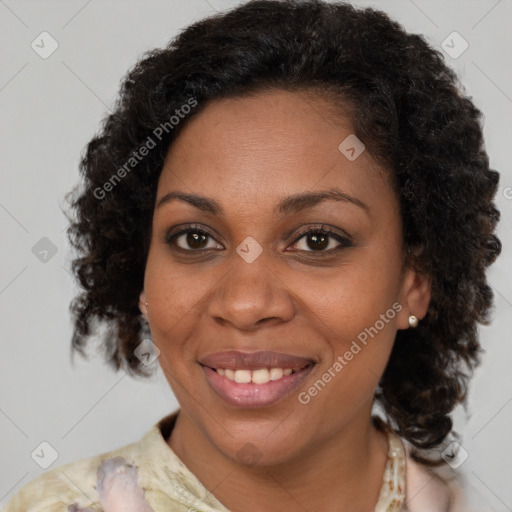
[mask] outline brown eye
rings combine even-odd
[[[198,251],[216,249],[220,245],[215,242],[211,234],[203,229],[190,227],[190,228],[182,230],[174,234],[168,234],[166,237],[166,243],[173,245],[180,249],[180,250],[193,252]],[[213,245],[208,246],[209,239],[211,239]]]
[[[307,252],[320,252],[327,253],[334,252],[343,248],[352,246],[351,240],[346,236],[340,234],[329,229],[320,229],[309,229],[308,231],[304,232],[294,241],[294,246],[300,245],[297,243],[303,239],[304,239],[303,247],[299,247],[299,250]]]

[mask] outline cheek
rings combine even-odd
[[[207,265],[178,264],[171,259],[164,249],[159,248],[149,254],[146,267],[144,287],[148,303],[148,316],[153,343],[160,349],[160,365],[167,375],[172,374],[175,379],[182,380],[186,375],[190,377],[192,368],[199,373],[190,378],[195,379],[201,376],[201,370],[197,362],[197,342],[202,332],[208,332],[202,328],[208,324],[209,319],[205,316],[213,290],[222,285],[224,275],[229,274],[229,267],[211,268]]]
[[[205,272],[198,272],[182,265],[176,265],[164,254],[159,254],[155,252],[149,254],[146,267],[144,287],[148,303],[148,316],[154,341],[161,350],[177,350],[183,343],[193,325],[197,323],[198,314],[204,306],[204,301],[213,282],[210,283],[209,274]]]
[[[312,399],[318,400],[314,406],[319,414],[335,408],[348,414],[373,399],[376,388],[384,371],[392,349],[396,333],[397,310],[400,305],[387,299],[386,290],[368,290],[366,294],[359,291],[353,295],[345,280],[345,286],[336,291],[319,293],[317,303],[311,311],[318,332],[326,333],[322,364],[310,388],[302,390]],[[339,420],[328,417],[325,421],[332,426]]]
[[[324,363],[324,369],[332,367],[337,361],[338,365],[334,369],[336,374],[343,374],[343,385],[340,378],[337,383],[344,387],[354,389],[354,386],[364,392],[360,387],[366,382],[371,389],[377,383],[385,367],[393,345],[396,333],[396,326],[397,310],[401,306],[396,302],[391,302],[384,293],[378,296],[368,293],[365,300],[355,300],[354,296],[339,292],[333,297],[328,309],[318,309],[319,314],[314,316],[319,319],[318,328],[326,332],[329,354]],[[323,301],[327,302],[324,295]]]
[[[317,332],[321,333],[328,344],[320,378],[328,371],[331,376],[325,375],[326,380],[331,379],[331,393],[327,393],[344,404],[362,398],[373,392],[387,363],[395,339],[397,315],[403,306],[397,302],[397,293],[399,277],[399,267],[393,263],[393,257],[386,258],[384,251],[376,251],[379,257],[369,250],[365,253],[359,253],[357,258],[338,268],[327,276],[322,277],[310,275],[301,279],[301,287],[297,294],[304,297],[310,321],[315,324]]]
[[[340,350],[349,342],[357,337],[365,328],[369,328],[379,321],[377,328],[386,335],[394,327],[396,312],[392,307],[397,298],[398,282],[398,273],[397,269],[375,263],[367,256],[359,254],[356,258],[328,272],[322,272],[303,274],[300,279],[295,280],[293,287],[296,295],[302,297],[311,319],[317,320],[319,327],[324,326],[325,333],[328,338],[339,340]],[[380,320],[381,315],[385,315],[384,326]]]

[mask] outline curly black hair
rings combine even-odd
[[[494,295],[486,280],[486,269],[501,252],[501,242],[494,233],[500,214],[493,202],[500,174],[490,168],[483,140],[480,112],[466,95],[454,71],[448,67],[441,52],[431,47],[422,35],[410,34],[383,12],[342,3],[326,3],[319,0],[252,0],[234,9],[197,21],[177,35],[166,47],[146,52],[124,77],[113,113],[105,117],[100,132],[87,145],[79,166],[84,185],[67,194],[77,218],[71,219],[67,234],[79,254],[71,266],[83,290],[69,305],[75,321],[71,352],[78,351],[86,358],[85,345],[100,325],[109,328],[101,335],[105,359],[116,371],[123,366],[132,376],[149,376],[133,351],[150,332],[138,309],[149,245],[157,183],[167,151],[182,129],[212,99],[247,95],[269,89],[301,90],[312,89],[350,109],[354,130],[376,162],[388,169],[400,201],[406,262],[432,278],[432,294],[427,314],[416,329],[398,330],[390,359],[375,395],[393,429],[416,448],[413,456],[425,464],[437,464],[420,454],[438,447],[453,430],[451,412],[458,403],[465,403],[469,378],[480,361],[481,348],[476,323],[489,324]]]

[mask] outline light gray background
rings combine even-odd
[[[98,359],[87,362],[77,358],[74,368],[69,359],[71,330],[68,306],[77,291],[69,273],[70,251],[65,235],[64,194],[77,182],[79,155],[115,99],[120,79],[142,52],[164,44],[192,21],[240,3],[233,0],[105,1],[42,1],[0,0],[0,37],[2,52],[0,79],[1,151],[0,224],[1,228],[0,303],[1,348],[0,367],[0,505],[4,505],[17,490],[44,471],[30,456],[46,440],[59,454],[52,467],[114,449],[139,439],[157,420],[177,408],[177,403],[160,370],[151,381],[137,381],[122,373],[114,374]],[[510,244],[512,233],[512,132],[509,121],[512,114],[512,2],[508,0],[456,1],[392,0],[377,2],[360,1],[356,4],[381,8],[412,32],[423,34],[437,47],[455,30],[470,44],[467,50],[456,59],[445,54],[447,62],[457,70],[469,95],[485,115],[484,133],[492,167],[502,172],[497,204],[503,215],[498,233],[503,243],[504,251],[489,273],[496,304],[493,324],[480,330],[486,353],[472,383],[467,415],[460,407],[454,417],[469,457],[460,468],[470,486],[479,491],[492,511],[512,510],[511,438],[512,408],[510,321],[512,314],[512,255]],[[49,32],[60,46],[51,56],[44,60],[30,46],[43,30]],[[57,253],[44,264],[31,251],[40,238],[47,237],[57,246]]]

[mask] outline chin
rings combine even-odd
[[[287,462],[300,455],[301,449],[307,444],[307,438],[298,438],[287,428],[280,431],[277,427],[278,423],[268,424],[264,427],[255,429],[251,425],[251,432],[244,431],[237,434],[228,429],[232,436],[221,433],[219,439],[213,439],[216,448],[227,457],[240,464],[250,467],[261,467],[278,465]]]

